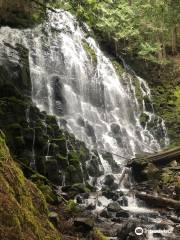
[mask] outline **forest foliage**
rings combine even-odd
[[[106,37],[109,42],[114,45],[117,52],[120,49],[121,54],[136,54],[142,58],[155,62],[161,63],[163,64],[167,62],[168,56],[177,54],[180,46],[180,31],[179,27],[180,19],[180,0],[104,0],[73,0],[63,1],[56,1],[65,9],[73,11],[77,15],[78,20],[86,22],[92,28],[96,31],[101,33],[103,37]]]

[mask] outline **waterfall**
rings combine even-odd
[[[40,110],[45,111],[49,114],[56,116],[60,127],[65,129],[72,133],[80,140],[86,143],[87,147],[91,150],[97,150],[99,153],[104,152],[115,153],[114,160],[122,167],[125,162],[124,158],[118,157],[117,155],[128,158],[132,158],[136,153],[145,152],[152,152],[160,149],[163,140],[164,145],[168,143],[166,131],[164,123],[160,117],[156,127],[161,129],[161,142],[156,138],[155,130],[151,131],[148,127],[148,121],[144,127],[140,124],[140,117],[142,113],[146,113],[150,122],[157,117],[154,112],[153,106],[151,102],[150,90],[146,82],[138,76],[125,72],[119,76],[110,60],[103,53],[93,38],[89,37],[87,33],[80,28],[76,20],[70,13],[61,11],[58,13],[49,13],[48,20],[33,29],[18,30],[3,26],[0,30],[0,48],[6,42],[14,46],[18,43],[24,45],[29,51],[29,60],[32,85],[32,100]],[[101,162],[103,166],[105,174],[112,173],[112,169],[100,153]],[[10,50],[6,48],[4,55],[13,57],[14,61],[19,61]],[[137,96],[137,91],[136,86],[137,82],[142,99],[141,103]],[[149,101],[150,104],[148,108],[145,98]]]

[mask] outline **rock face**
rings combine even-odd
[[[14,27],[27,27],[32,26],[35,22],[39,22],[45,14],[45,1],[41,0],[33,0],[29,1],[23,0],[18,0],[14,1],[8,0],[1,0],[0,3],[0,21],[1,25],[8,25]]]
[[[44,239],[46,238],[54,240],[60,240],[60,237],[58,233],[49,221],[45,199],[42,193],[33,183],[26,179],[16,163],[12,160],[10,155],[8,149],[5,144],[4,137],[0,131],[0,133],[0,196],[0,235],[0,239],[11,239],[18,240],[29,239],[29,236],[32,240],[39,239]]]
[[[31,98],[31,83],[29,70],[28,51],[20,45],[13,47],[5,43],[4,44],[3,48],[7,48],[14,53],[14,57],[20,60],[12,61],[7,56],[7,60],[6,64],[0,62],[0,127],[5,134],[7,144],[14,159],[29,167],[35,168],[38,172],[46,177],[55,184],[67,184],[82,183],[88,179],[86,163],[90,158],[90,154],[89,152],[83,143],[75,139],[74,135],[61,131],[54,116],[49,116],[44,112],[40,112],[38,108],[33,105]],[[29,178],[31,174],[26,168],[22,168]],[[92,159],[97,163],[96,155],[94,155]]]

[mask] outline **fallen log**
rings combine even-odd
[[[180,147],[176,147],[176,148],[165,150],[156,154],[153,154],[147,157],[144,157],[144,160],[150,161],[156,165],[167,164],[173,160],[180,161]]]
[[[170,207],[175,209],[180,210],[180,201],[169,198],[165,198],[160,196],[156,196],[149,194],[142,193],[136,192],[135,195],[137,198],[144,201],[149,205],[153,207],[159,207],[166,208]]]

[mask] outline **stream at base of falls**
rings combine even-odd
[[[57,11],[57,13],[50,12],[48,18],[43,24],[31,29],[20,30],[7,27],[0,28],[0,50],[4,42],[12,45],[21,44],[29,50],[29,61],[32,86],[32,99],[34,103],[41,111],[45,111],[51,115],[55,115],[60,128],[74,134],[76,138],[85,143],[87,147],[90,151],[97,151],[99,158],[99,170],[101,174],[99,177],[89,174],[89,184],[96,184],[97,192],[82,202],[82,205],[91,205],[96,207],[91,211],[95,213],[107,208],[112,201],[117,202],[128,218],[140,219],[146,222],[151,226],[161,220],[162,216],[157,212],[149,209],[141,202],[136,199],[131,189],[133,182],[130,169],[126,167],[127,163],[127,159],[131,159],[135,156],[144,152],[149,153],[155,152],[168,145],[168,139],[165,126],[163,119],[157,116],[154,112],[150,90],[146,82],[141,78],[124,66],[125,67],[121,75],[118,75],[115,67],[107,56],[102,52],[94,39],[89,36],[89,29],[84,24],[84,30],[82,30],[75,18],[68,12]],[[12,49],[6,49],[4,54],[9,57],[13,57],[13,53]],[[113,157],[110,162],[104,157],[104,153],[111,153]],[[111,193],[108,188],[114,193],[114,196],[107,196],[107,192]],[[48,159],[50,142],[48,142],[47,160]],[[34,158],[34,141],[33,139],[32,148]],[[90,158],[86,165],[93,163]],[[65,176],[63,178],[63,185],[65,185],[66,181]],[[142,117],[145,117],[146,121],[142,123]],[[148,239],[154,239],[149,233]],[[114,217],[113,213],[110,218]]]

